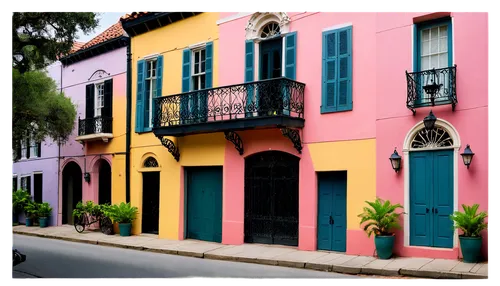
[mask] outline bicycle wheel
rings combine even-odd
[[[82,233],[85,229],[87,220],[85,215],[82,215],[79,219],[76,215],[74,218],[74,225],[75,229],[78,233]]]
[[[103,216],[100,221],[100,226],[101,232],[107,235],[112,235],[113,233],[113,224],[110,218]]]

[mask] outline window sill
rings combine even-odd
[[[354,110],[353,109],[352,107],[347,108],[331,109],[324,108],[320,107],[320,112],[321,114],[336,113],[350,111]]]
[[[141,134],[152,132],[152,128],[150,127],[148,128],[143,128],[145,129],[141,131],[137,131],[134,133]]]

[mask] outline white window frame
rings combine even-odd
[[[30,147],[29,145],[30,151],[30,158],[38,158],[37,150],[38,144],[39,142],[36,141],[31,138],[30,141]]]
[[[102,117],[102,110],[104,106],[104,81],[100,82],[98,82],[94,84],[95,91],[94,102],[94,118],[98,117]],[[101,87],[102,85],[102,106],[101,104],[99,92],[99,87]],[[99,115],[97,115],[98,113],[99,110]]]
[[[157,61],[157,57],[151,57],[153,58],[148,58],[145,62],[146,66],[145,71],[146,73],[144,78],[147,85],[148,83],[149,85],[149,92],[147,95],[149,107],[149,111],[148,122],[147,127],[151,128],[152,126],[152,122],[153,106],[152,101],[153,103],[153,81],[154,79],[156,84],[157,76],[157,72],[158,68]],[[155,71],[154,76],[150,76],[148,73],[148,65],[152,64],[154,62],[156,63],[154,71]]]
[[[31,177],[31,174],[27,174],[29,175],[24,175],[20,176],[20,179],[18,183],[18,189],[20,188],[27,191],[28,189],[29,188],[24,188],[23,181],[24,178],[27,181],[28,180],[25,178]],[[31,194],[31,187],[30,189],[30,196]],[[31,184],[31,180],[30,178],[30,182]],[[26,184],[28,183],[26,181]]]
[[[26,146],[26,140],[24,139],[22,140],[21,141],[21,158],[19,159],[24,160],[28,159],[27,158],[27,148],[29,148],[29,146]]]
[[[193,92],[194,90],[194,81],[197,80],[198,82],[198,90],[201,90],[206,88],[206,46],[204,45],[199,47],[193,48],[191,50],[191,62],[193,63],[191,66],[191,88]],[[202,63],[201,55],[203,50],[205,50],[205,60],[204,58],[205,65],[205,69],[203,72],[195,73],[195,53],[199,53],[200,57],[199,66],[199,71],[201,71]],[[205,74],[205,87],[200,89],[201,85],[201,76]]]

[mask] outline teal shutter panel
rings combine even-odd
[[[250,82],[254,81],[254,42],[251,40],[247,40],[245,43],[245,82]]]
[[[206,80],[205,84],[205,88],[212,88],[213,84],[213,42],[210,42],[206,44],[206,48],[205,73],[205,80]]]
[[[157,114],[156,107],[156,102],[155,98],[163,96],[162,91],[162,81],[163,61],[163,57],[164,56],[160,55],[157,58],[156,79],[156,88],[153,94],[152,111],[152,116],[151,121],[152,119],[152,124],[150,125],[154,126],[156,114]]]
[[[321,112],[331,112],[336,111],[337,106],[336,97],[336,73],[337,69],[336,66],[338,62],[337,59],[337,41],[338,35],[336,30],[331,31],[323,32],[322,53],[323,61],[322,70],[322,101]]]
[[[191,75],[191,67],[190,63],[191,57],[191,51],[192,50],[188,49],[183,50],[182,74],[182,93],[186,93],[190,91]],[[182,123],[188,116],[189,96],[185,95],[182,95],[180,101],[180,123]]]
[[[285,58],[285,76],[288,78],[295,80],[296,78],[296,50],[297,32],[293,32],[288,34],[287,34],[285,38],[286,43]]]
[[[344,28],[338,30],[338,46],[337,85],[337,111],[341,111],[352,110],[352,26]]]
[[[137,79],[136,102],[136,121],[135,132],[143,132],[144,128],[143,118],[144,118],[144,104],[145,82],[145,71],[144,73],[145,65],[145,60],[140,60],[137,64]]]

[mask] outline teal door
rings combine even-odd
[[[222,167],[198,167],[194,168],[186,168],[187,172],[187,197],[187,221],[186,234],[187,238],[197,239],[206,241],[221,242],[222,238]]]
[[[346,250],[346,190],[347,172],[326,172],[322,173],[318,173],[318,233],[317,237],[318,243],[318,249],[345,252]]]
[[[277,39],[267,40],[260,43],[260,80],[264,80],[282,77],[282,38],[278,37]],[[259,85],[257,93],[259,116],[265,116],[279,114],[283,113],[283,104],[282,93],[279,89],[277,82]]]
[[[453,233],[452,222],[449,217],[453,211],[453,150],[444,150],[440,151],[410,152],[410,245],[449,248],[453,248]]]

